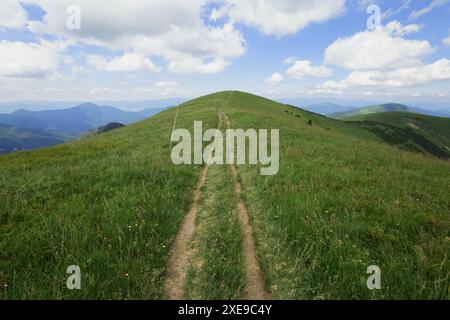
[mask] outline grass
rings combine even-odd
[[[235,300],[241,298],[244,279],[242,267],[241,251],[240,228],[237,216],[233,180],[228,166],[213,166],[209,168],[205,189],[202,193],[202,200],[197,215],[197,227],[193,244],[194,258],[185,289],[187,299]]]
[[[304,299],[448,299],[449,290],[450,202],[448,195],[450,187],[450,162],[418,154],[402,151],[381,143],[377,137],[361,127],[328,119],[299,110],[290,109],[270,101],[234,92],[226,110],[234,128],[280,128],[280,172],[274,177],[261,177],[257,168],[249,166],[240,166],[245,198],[253,224],[264,276],[273,298]],[[365,284],[367,267],[374,264],[379,265],[382,271],[382,291],[369,291]],[[313,125],[307,125],[310,119]]]
[[[243,194],[249,213],[265,282],[273,298],[280,299],[449,299],[450,199],[450,163],[425,154],[402,151],[385,143],[382,138],[358,124],[334,120],[248,94],[232,92],[225,109],[233,128],[280,129],[280,172],[275,176],[263,177],[256,166],[239,166]],[[176,110],[172,109],[140,123],[58,147],[0,157],[0,299],[33,299],[40,298],[63,299],[157,299],[161,298],[169,248],[183,216],[189,209],[200,168],[196,166],[175,166],[171,164],[169,139]],[[224,167],[211,167],[198,220],[199,232],[195,235],[197,256],[202,262],[200,271],[191,269],[187,286],[190,297],[236,299],[242,286],[242,271],[238,254],[239,231],[233,212],[231,175],[227,175]],[[229,93],[223,92],[193,100],[180,107],[177,127],[192,129],[194,120],[204,120],[204,128],[216,128],[218,105]],[[82,291],[66,290],[66,267],[78,263],[82,272]],[[378,264],[382,271],[382,290],[371,291],[365,286],[367,266]]]
[[[191,204],[193,190],[198,180],[199,166],[173,166],[170,157],[170,137],[175,115],[175,109],[162,113],[149,120],[102,135],[43,150],[17,153],[0,158],[0,299],[77,299],[81,298],[118,299],[157,299],[163,296],[162,289],[165,273],[166,261],[172,240],[183,216]],[[193,129],[193,120],[202,120],[213,128],[217,121],[213,102],[205,98],[202,102],[194,101],[181,106],[178,116],[178,126]],[[70,291],[66,289],[66,268],[70,265],[79,265],[82,273],[82,290]]]

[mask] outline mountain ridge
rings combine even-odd
[[[394,111],[403,112],[407,112],[421,114],[430,116],[434,116],[450,118],[450,112],[441,111],[437,111],[427,110],[422,108],[412,107],[404,104],[396,103],[386,103],[380,104],[372,105],[360,108],[356,108],[348,111],[338,112],[327,114],[327,116],[337,119],[359,115],[376,113],[385,112],[396,112]]]
[[[6,124],[18,128],[27,128],[43,130],[52,130],[77,136],[85,132],[106,124],[112,122],[121,122],[127,124],[142,120],[146,117],[142,114],[120,110],[109,106],[101,106],[91,103],[85,103],[67,109],[32,111],[21,109],[8,114],[0,114],[0,123]]]

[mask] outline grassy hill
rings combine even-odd
[[[361,115],[356,115],[343,118],[342,120],[359,122],[362,126],[373,132],[382,138],[387,142],[408,150],[432,154],[439,157],[446,158],[450,158],[450,118],[445,118],[435,117],[405,112],[384,112],[380,113]]]
[[[242,198],[247,207],[265,287],[272,298],[301,299],[419,299],[448,299],[450,204],[448,195],[450,163],[433,157],[400,150],[385,143],[380,137],[358,124],[333,120],[259,97],[239,92],[221,92],[196,99],[161,113],[150,119],[100,135],[42,150],[17,153],[0,158],[0,283],[0,298],[45,298],[156,299],[163,298],[169,251],[183,217],[189,210],[201,170],[200,166],[174,166],[170,159],[170,137],[176,113],[176,127],[193,130],[193,120],[202,120],[205,128],[216,128],[221,122],[221,111],[225,112],[233,128],[280,129],[280,170],[276,176],[261,176],[258,166],[237,166],[242,189]],[[195,259],[188,276],[186,295],[192,298],[241,298],[243,294],[243,276],[231,175],[226,166],[217,166],[207,175],[204,193],[201,199],[193,246]],[[66,290],[66,267],[76,264],[82,269],[82,290]],[[371,291],[366,288],[367,267],[375,264],[382,269],[382,290]]]
[[[405,105],[399,104],[390,103],[388,104],[375,105],[353,110],[329,114],[331,118],[341,119],[354,116],[371,114],[383,112],[409,112],[411,111],[409,107]]]
[[[21,129],[1,124],[0,125],[0,155],[16,151],[34,149],[46,147],[66,142],[75,138],[67,134],[63,134],[35,129]]]

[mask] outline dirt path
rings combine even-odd
[[[166,297],[171,300],[179,300],[184,298],[184,286],[191,261],[193,252],[190,246],[196,229],[196,218],[201,196],[201,191],[206,181],[209,165],[206,165],[202,170],[199,181],[194,192],[194,199],[190,210],[184,219],[172,245],[168,261],[168,274],[165,284],[165,289]],[[241,185],[239,181],[237,169],[234,165],[230,165],[231,172],[234,180],[234,187],[236,198],[237,211],[241,232],[242,250],[245,278],[244,298],[250,300],[265,300],[271,298],[265,289],[257,257],[253,238],[252,229],[249,220],[247,209],[241,198]],[[224,121],[226,126],[230,128],[230,121],[224,112],[224,107],[229,97],[228,95],[219,108],[219,130]]]
[[[248,211],[241,197],[242,188],[239,179],[237,170],[235,165],[230,165],[231,172],[234,179],[238,216],[241,228],[242,242],[242,251],[246,281],[244,292],[245,299],[250,300],[266,300],[270,299],[270,296],[265,289],[258,260],[256,254],[255,244],[253,238],[252,228],[249,222]],[[222,115],[225,123],[228,128],[230,128],[231,124],[229,119],[223,111]]]
[[[206,181],[209,165],[206,165],[203,169],[200,175],[199,181],[194,192],[194,198],[190,210],[185,217],[177,234],[172,245],[167,264],[168,275],[164,285],[166,297],[170,300],[179,300],[183,299],[184,293],[184,286],[191,259],[193,253],[190,246],[196,227],[196,223],[195,222],[201,196],[201,191]],[[222,122],[222,116],[219,114],[219,120],[218,129],[220,129]],[[209,155],[211,158],[212,154]]]
[[[269,295],[264,288],[264,284],[262,278],[258,260],[256,254],[255,246],[253,238],[252,229],[249,220],[247,209],[241,198],[241,186],[238,177],[237,169],[234,165],[230,165],[231,170],[235,183],[235,190],[237,201],[237,205],[238,215],[241,227],[242,241],[243,258],[246,280],[246,285],[244,291],[245,298],[249,300],[265,300],[269,299]]]
[[[195,221],[201,195],[201,190],[205,183],[209,165],[205,166],[202,171],[194,195],[193,203],[190,210],[184,219],[172,245],[168,261],[168,276],[165,283],[165,289],[166,295],[169,300],[179,300],[183,298],[183,289],[189,265],[191,254],[190,245],[195,229]]]

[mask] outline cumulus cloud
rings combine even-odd
[[[273,74],[265,80],[266,83],[272,85],[280,83],[284,81],[284,78],[281,73],[275,73]]]
[[[222,72],[226,67],[230,63],[223,59],[217,58],[209,62],[204,62],[201,58],[190,57],[188,56],[183,59],[179,59],[172,61],[168,64],[168,71],[174,73],[192,73],[209,74]]]
[[[345,79],[338,81],[327,81],[316,88],[326,90],[346,90],[356,88],[371,88],[375,89],[396,88],[403,88],[424,85],[439,81],[450,80],[450,59],[441,59],[429,64],[424,63],[423,58],[434,51],[432,47],[427,41],[405,39],[403,36],[420,31],[420,26],[413,24],[404,26],[395,20],[385,26],[380,27],[373,31],[360,32],[351,37],[339,39],[327,48],[324,59],[326,63],[337,65],[352,71]]]
[[[0,43],[0,76],[7,77],[40,78],[48,77],[57,73],[59,65],[65,60],[61,53],[67,49],[67,43],[61,42],[55,42],[53,43],[45,41],[38,43],[33,43],[13,42],[2,40]]]
[[[2,0],[1,4],[0,17],[0,28],[20,28],[24,27],[27,23],[27,13],[23,8],[18,0]]]
[[[268,35],[283,36],[294,34],[312,23],[325,21],[337,16],[343,12],[345,5],[345,0],[274,0],[270,1],[252,0],[223,0],[223,5],[211,13],[211,19],[216,20],[227,15],[233,21],[240,22],[255,28]]]
[[[332,70],[326,67],[322,66],[317,66],[313,65],[311,61],[305,60],[296,60],[293,64],[286,72],[287,75],[294,79],[299,79],[313,77],[327,77],[332,74]]]
[[[103,2],[87,0],[23,0],[40,6],[47,12],[43,21],[31,22],[29,28],[35,32],[52,34],[75,40],[80,43],[103,46],[113,51],[135,52],[147,57],[156,56],[161,57],[168,62],[168,69],[173,72],[191,72],[210,73],[223,71],[226,66],[230,64],[230,60],[239,57],[245,53],[245,41],[240,32],[230,22],[218,26],[207,25],[202,17],[204,6],[210,1],[206,0],[173,0],[159,1],[137,0],[126,2],[119,0],[110,0],[107,5]],[[66,28],[67,15],[66,10],[69,5],[77,5],[81,8],[82,28],[78,30],[70,30]]]
[[[428,84],[437,81],[450,80],[450,60],[446,59],[441,59],[431,64],[425,64],[418,66],[400,68],[388,71],[357,71],[353,72],[345,79],[341,81],[328,81],[318,87],[325,89],[343,89],[355,87],[374,87],[381,88],[404,87],[409,87]]]
[[[335,65],[352,70],[364,70],[387,69],[406,67],[420,64],[420,59],[424,56],[429,54],[434,50],[428,41],[414,40],[409,40],[402,37],[407,34],[417,32],[421,28],[417,25],[409,25],[403,26],[398,21],[394,21],[384,26],[378,27],[377,30],[360,32],[350,37],[338,39],[325,50],[325,63]]]
[[[426,7],[419,10],[414,11],[411,13],[409,18],[412,19],[416,19],[430,12],[436,8],[441,6],[444,5],[450,1],[448,0],[433,0],[430,4],[430,5]]]
[[[94,67],[98,70],[112,72],[133,72],[142,71],[155,72],[159,72],[160,70],[153,62],[142,55],[138,54],[130,53],[119,57],[113,58],[107,58],[102,56],[96,55],[91,55],[87,57],[87,63]]]

